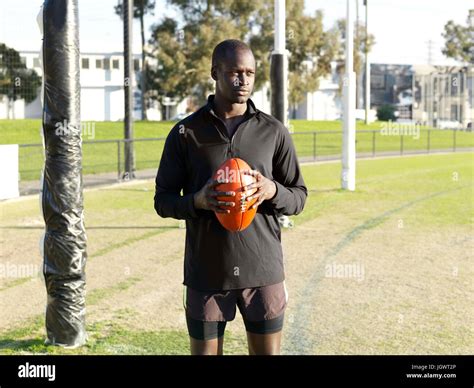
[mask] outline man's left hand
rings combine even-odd
[[[252,199],[257,198],[257,202],[251,208],[256,208],[265,200],[272,199],[275,195],[277,190],[275,182],[269,179],[264,176],[257,170],[244,170],[243,172],[244,174],[254,176],[257,181],[247,186],[243,187],[244,192],[257,188],[256,192],[250,196],[245,199],[250,202]]]

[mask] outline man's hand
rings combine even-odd
[[[194,205],[196,209],[201,209],[214,211],[220,213],[230,213],[230,209],[224,209],[221,207],[231,207],[235,206],[235,202],[218,201],[216,197],[231,196],[235,196],[235,192],[231,191],[228,192],[216,191],[216,186],[223,183],[227,183],[230,181],[226,180],[221,181],[219,180],[213,180],[211,177],[206,183],[201,189],[201,190],[194,194]]]
[[[255,198],[257,198],[257,202],[250,208],[255,208],[261,204],[265,200],[273,198],[277,192],[276,183],[262,175],[259,171],[255,170],[244,170],[243,173],[249,175],[256,177],[256,182],[244,187],[243,190],[245,192],[254,188],[257,188],[257,191],[252,195],[247,197],[246,200],[250,201]]]

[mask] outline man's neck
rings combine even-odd
[[[214,101],[215,112],[217,116],[224,120],[234,117],[244,115],[247,109],[247,103],[227,103],[224,99],[220,98],[216,95]]]

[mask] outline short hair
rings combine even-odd
[[[249,51],[253,55],[252,51],[249,46],[245,43],[239,40],[235,39],[230,39],[220,42],[214,49],[212,55],[212,67],[219,65],[223,59],[227,56],[228,52],[236,51],[240,50],[245,51]]]

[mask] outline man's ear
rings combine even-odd
[[[214,81],[217,81],[217,67],[215,64],[213,67],[212,65],[211,72],[211,76]]]

